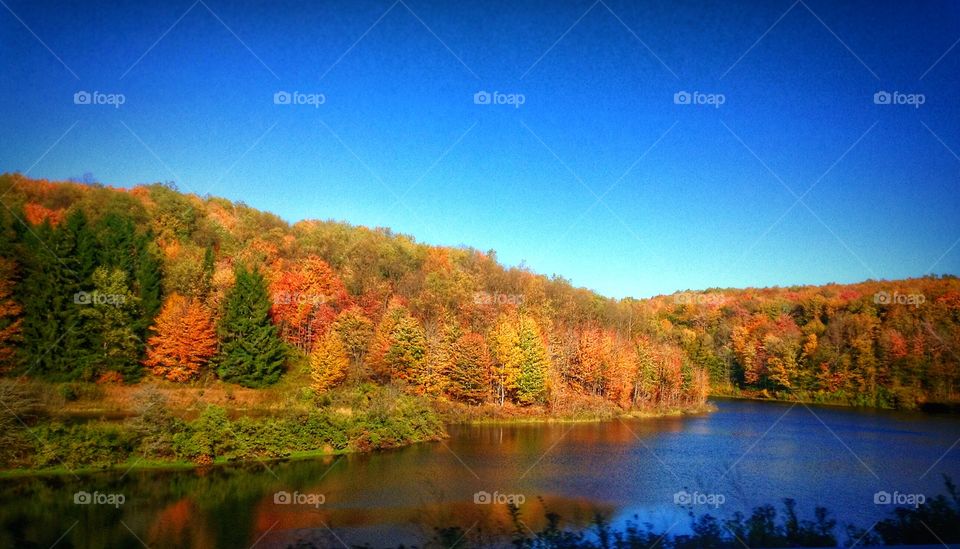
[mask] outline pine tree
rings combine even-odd
[[[127,284],[127,274],[119,268],[109,270],[102,266],[94,271],[92,278],[94,288],[80,314],[93,346],[89,364],[94,376],[116,371],[127,381],[135,380],[140,377],[140,366],[138,359],[142,350],[142,343],[134,328],[136,319],[140,316],[139,301],[130,290]]]
[[[93,373],[90,367],[92,346],[80,312],[91,287],[89,276],[84,273],[95,262],[95,244],[82,213],[74,212],[61,228],[54,230],[48,222],[27,232],[24,237],[25,273],[21,290],[24,315],[22,328],[23,340],[24,371],[59,380],[83,378],[91,380]]]
[[[106,267],[123,269],[128,281],[135,281],[138,256],[138,241],[136,235],[136,230],[133,222],[130,218],[111,213],[104,217],[99,224],[100,236],[99,257],[99,264]]]
[[[141,330],[145,330],[152,324],[162,305],[162,265],[156,245],[150,235],[146,234],[139,237],[136,276],[138,297],[140,301],[143,315],[138,325]]]
[[[144,364],[151,369],[152,373],[172,381],[183,382],[197,377],[201,370],[216,353],[217,342],[215,330],[210,311],[196,299],[183,297],[178,294],[171,294],[165,302],[151,330],[154,335],[148,340],[149,346]]]
[[[315,391],[320,392],[326,391],[342,382],[346,378],[350,364],[350,360],[339,335],[335,331],[331,330],[317,342],[310,356],[312,386]]]
[[[270,317],[271,302],[264,277],[257,271],[249,271],[241,265],[235,271],[235,284],[226,297],[224,315],[219,326],[221,349],[217,362],[217,372],[221,379],[249,387],[261,387],[275,383],[281,376],[287,352]]]
[[[90,226],[85,215],[81,209],[75,209],[68,216],[62,228],[62,233],[69,248],[68,252],[76,259],[77,275],[82,284],[90,285],[92,281],[91,277],[99,263],[100,255],[100,249],[96,235]]]
[[[547,394],[546,377],[548,362],[547,352],[542,340],[535,320],[525,315],[521,315],[518,324],[516,346],[519,353],[519,361],[516,382],[516,392],[517,400],[522,404],[531,404],[545,402]]]

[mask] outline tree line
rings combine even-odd
[[[306,365],[314,392],[368,380],[401,385],[411,392],[471,404],[568,406],[575,401],[608,402],[624,408],[681,407],[702,403],[710,391],[747,391],[876,406],[911,406],[923,401],[960,399],[957,352],[960,347],[960,283],[952,277],[828,286],[688,292],[642,300],[605,298],[564,280],[498,264],[495,252],[425,245],[391,231],[312,219],[291,225],[271,214],[219,198],[182,194],[170,185],[154,184],[122,189],[95,184],[55,183],[9,174],[0,177],[8,211],[0,211],[0,357],[5,372],[47,379],[134,383],[149,375],[181,383],[212,377],[249,387],[270,386],[298,364]]]

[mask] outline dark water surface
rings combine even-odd
[[[282,463],[254,463],[195,471],[131,471],[79,476],[39,477],[0,481],[0,546],[139,547],[283,547],[307,540],[321,547],[367,542],[376,547],[415,542],[439,526],[458,526],[492,536],[509,529],[506,505],[479,503],[475,500],[518,498],[524,522],[534,531],[544,525],[544,508],[560,514],[569,525],[586,525],[598,511],[619,525],[634,517],[679,534],[689,529],[688,510],[724,516],[787,497],[796,499],[802,518],[812,518],[814,505],[827,506],[840,521],[868,528],[894,507],[875,503],[877,491],[905,498],[944,493],[943,474],[960,479],[960,416],[859,410],[761,402],[718,400],[716,412],[704,415],[582,424],[451,426],[449,440],[385,452]],[[73,501],[80,490],[109,503],[78,504]],[[701,501],[685,508],[675,503],[678,491],[681,499]]]

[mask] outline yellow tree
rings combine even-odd
[[[330,328],[338,334],[347,354],[351,358],[352,368],[352,380],[359,380],[362,376],[364,358],[373,335],[373,324],[358,307],[353,307],[340,313]]]
[[[521,354],[515,343],[517,339],[517,331],[512,320],[507,314],[500,316],[496,324],[489,334],[488,339],[493,360],[491,371],[495,393],[495,397],[499,405],[503,406],[507,393],[515,389],[521,358]]]
[[[420,361],[411,377],[413,383],[418,394],[439,395],[445,391],[450,381],[449,376],[457,359],[457,342],[462,334],[462,330],[454,320],[448,318],[441,320],[439,328],[428,340],[427,351],[424,360]]]
[[[367,354],[372,378],[381,381],[386,381],[390,379],[390,367],[387,361],[387,355],[391,348],[393,331],[401,317],[407,314],[404,306],[395,298],[391,298],[384,313],[377,326],[370,343],[370,348]]]
[[[331,330],[317,342],[310,356],[312,388],[320,393],[326,391],[342,382],[346,377],[351,362],[338,332]]]
[[[446,391],[452,398],[473,404],[481,404],[488,396],[490,388],[491,360],[487,346],[482,335],[478,333],[470,332],[462,335],[457,339],[452,349],[452,358],[450,368],[447,373],[448,382],[446,386]]]

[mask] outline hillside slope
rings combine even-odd
[[[335,386],[363,381],[398,385],[410,392],[469,405],[510,403],[559,410],[578,400],[606,401],[624,409],[681,408],[702,403],[709,390],[884,407],[913,407],[924,402],[960,400],[960,282],[954,276],[840,285],[688,292],[642,300],[605,298],[564,280],[498,264],[494,252],[424,245],[405,235],[330,221],[303,221],[289,225],[274,215],[220,198],[190,196],[158,183],[123,189],[73,183],[55,183],[9,174],[0,176],[0,257],[0,360],[6,373],[46,379],[133,383],[153,375],[184,384],[212,376],[248,387],[271,386],[297,363],[310,369],[311,388],[319,395]]]

